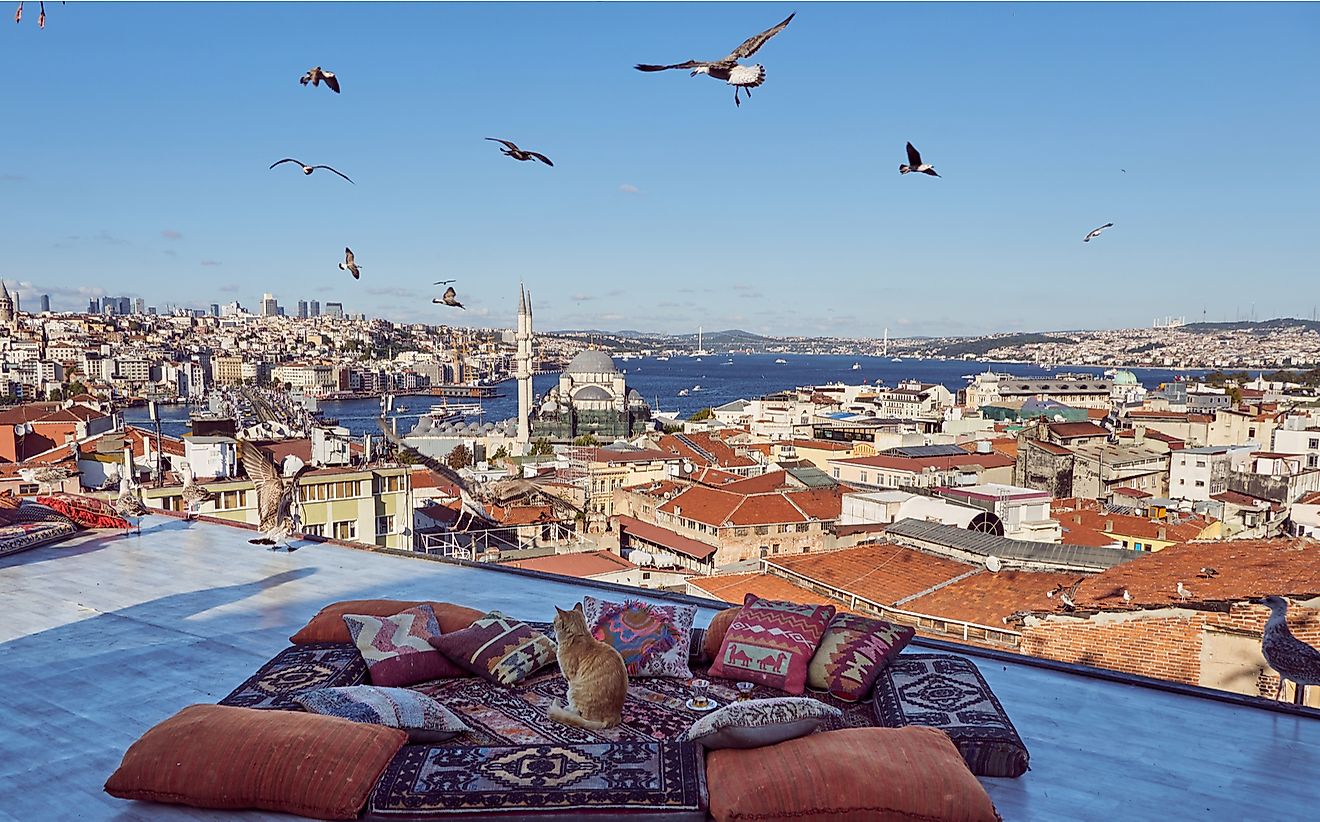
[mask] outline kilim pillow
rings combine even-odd
[[[729,627],[717,657],[709,669],[710,676],[761,683],[793,695],[801,695],[804,690],[808,665],[825,631],[836,611],[833,605],[805,605],[761,599],[750,593],[745,596],[744,606]]]
[[[104,790],[114,797],[208,808],[269,810],[322,819],[356,819],[376,781],[407,740],[407,734],[397,729],[356,723],[342,719],[292,711],[277,711],[213,705],[192,705],[154,727],[128,748],[119,767],[105,784]]]
[[[408,733],[410,742],[423,743],[443,741],[471,730],[457,715],[431,697],[411,689],[368,686],[354,686],[310,690],[294,696],[293,700],[311,713],[338,717],[356,722],[398,728]]]
[[[21,503],[21,498],[15,495],[12,489],[7,489],[0,493],[0,525],[7,525],[12,524],[16,521],[17,511]]]
[[[452,664],[428,643],[441,634],[437,618],[431,606],[423,604],[389,617],[377,617],[362,615],[345,615],[343,619],[366,664],[372,684],[380,686],[404,686],[434,679],[463,676],[464,672]]]
[[[382,617],[393,615],[422,604],[429,604],[436,615],[442,632],[449,633],[465,628],[482,615],[481,611],[449,603],[437,602],[404,601],[385,599],[372,600],[353,600],[331,603],[323,608],[301,629],[289,639],[294,644],[307,644],[323,642],[334,642],[347,643],[353,641],[342,617],[348,614]]]
[[[123,517],[116,513],[109,503],[101,499],[66,493],[56,493],[37,497],[35,501],[60,513],[76,524],[86,528],[127,529],[131,527],[130,523]]]
[[[706,757],[710,813],[717,822],[740,820],[791,820],[795,822],[998,822],[999,817],[985,789],[971,773],[946,735],[936,729],[912,727],[899,729],[866,727],[827,731],[789,740],[777,745],[746,750],[730,749],[710,751]]]
[[[704,716],[692,725],[685,737],[687,741],[699,743],[708,749],[737,748],[751,748],[774,744],[811,733],[827,718],[838,718],[843,714],[839,709],[809,697],[779,697],[735,702]]]
[[[737,606],[720,611],[706,627],[702,642],[702,653],[704,660],[709,661],[717,658],[725,636],[730,625],[741,610],[741,606]]]
[[[506,686],[515,685],[537,670],[556,661],[556,644],[532,627],[511,618],[498,611],[491,611],[468,628],[432,638],[430,643],[455,664],[489,681]]]
[[[692,678],[688,662],[691,626],[697,611],[696,606],[656,605],[630,600],[620,603],[585,596],[583,600],[584,617],[594,637],[613,646],[623,657],[629,676]]]
[[[833,618],[809,664],[807,686],[817,690],[828,690],[832,695],[847,701],[859,701],[867,697],[880,673],[914,637],[916,630],[907,626],[897,626],[885,621],[841,612]]]

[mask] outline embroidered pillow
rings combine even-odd
[[[556,646],[554,642],[528,625],[513,619],[498,611],[492,611],[464,630],[433,637],[429,643],[455,664],[493,683],[509,686],[515,685],[537,670],[556,661]]]
[[[353,686],[311,690],[294,696],[293,700],[310,713],[337,717],[356,722],[398,728],[408,733],[410,742],[417,743],[440,742],[471,730],[458,716],[431,697],[417,691],[401,688],[366,686]]]
[[[429,640],[441,635],[436,615],[429,605],[420,605],[389,617],[358,615],[344,615],[343,619],[354,642],[366,663],[372,684],[380,686],[404,686],[434,679],[463,676],[464,672],[452,664],[429,644]]]
[[[913,638],[915,630],[907,626],[897,626],[885,621],[841,612],[833,618],[809,664],[807,686],[817,690],[825,690],[842,700],[855,702],[867,698],[881,672]]]
[[[60,492],[53,494],[35,497],[36,502],[60,513],[76,524],[86,528],[127,529],[132,526],[125,518],[116,513],[108,502],[96,498]]]
[[[803,697],[779,697],[731,703],[701,718],[692,725],[684,738],[690,742],[697,742],[708,749],[737,748],[752,748],[770,745],[811,733],[825,720],[842,717],[842,711],[813,698]]]
[[[688,664],[692,623],[698,610],[695,606],[655,605],[631,599],[621,603],[585,596],[583,600],[584,616],[593,636],[615,648],[623,658],[630,677],[673,677],[687,679],[693,677]]]
[[[720,649],[729,626],[741,610],[741,606],[735,606],[721,611],[713,617],[705,630],[702,638],[701,649],[703,661],[710,661],[718,658]]]
[[[745,596],[744,606],[729,626],[717,657],[709,669],[710,676],[761,683],[793,695],[803,694],[809,664],[818,644],[836,611],[833,605],[806,605],[761,599],[750,593]]]

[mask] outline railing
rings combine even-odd
[[[865,610],[890,621],[949,636],[961,636],[963,641],[977,641],[992,645],[1011,648],[1020,647],[1021,633],[1009,629],[920,613],[880,603],[857,594],[825,584],[763,559],[761,560],[762,572],[776,575],[786,579],[801,587],[847,603],[852,611]]]
[[[579,545],[587,545],[585,538],[572,527],[558,522],[534,524],[540,536],[546,528],[552,531],[548,540],[541,541],[524,539],[516,527],[511,526],[492,529],[484,529],[423,534],[418,535],[413,550],[417,553],[477,561],[492,561],[502,553],[542,550],[553,553],[555,547],[544,542],[563,543],[569,542]]]

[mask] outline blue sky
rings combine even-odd
[[[0,130],[0,275],[25,295],[50,293],[56,309],[86,307],[86,292],[139,295],[154,305],[239,301],[254,309],[265,290],[290,306],[309,298],[392,319],[511,326],[519,279],[536,293],[538,328],[636,328],[679,332],[736,327],[763,333],[865,336],[1144,326],[1156,315],[1220,318],[1311,314],[1317,270],[1320,107],[1320,5],[984,4],[480,4],[49,4],[46,30],[39,30],[32,2],[20,26],[0,20],[3,126]],[[640,74],[632,64],[715,58],[796,10],[797,19],[754,58],[767,66],[767,83],[738,109],[724,83],[679,72]],[[552,156],[554,168],[502,158],[485,136],[505,137]],[[459,318],[430,304],[433,280],[452,277],[470,310]],[[286,155],[335,166],[357,180],[355,187],[328,173],[266,168]],[[344,93],[300,87],[298,76],[317,63],[339,74]],[[945,176],[898,175],[907,139]],[[360,283],[335,267],[348,244],[364,269]],[[1085,245],[1085,231],[1110,220],[1116,228]]]

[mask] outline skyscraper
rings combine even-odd
[[[319,317],[321,312],[320,302],[316,300],[311,300],[309,306],[309,317]]]
[[[326,316],[342,319],[344,316],[344,312],[342,303],[336,302],[327,302],[325,305],[325,312]]]
[[[304,319],[308,318],[308,303],[304,300],[299,300],[297,306],[297,318]]]
[[[210,308],[210,315],[213,317],[220,317],[220,308],[219,304],[211,304],[209,308]]]
[[[261,303],[260,315],[264,317],[273,316],[277,316],[278,312],[278,303],[271,293],[264,293]]]
[[[93,298],[89,300],[88,313],[95,314],[99,314],[101,311],[101,300],[98,298]]]
[[[49,295],[42,295],[40,298],[40,309],[42,313],[50,312],[50,299]]]
[[[138,315],[146,315],[145,306],[145,299],[140,297],[135,299],[134,304],[134,313]]]

